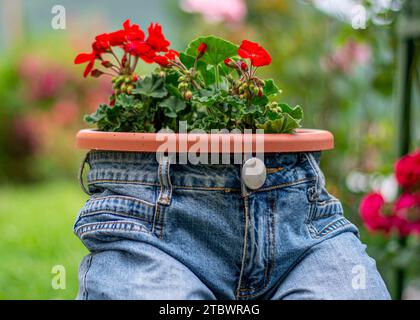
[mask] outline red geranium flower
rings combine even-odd
[[[404,156],[397,161],[395,165],[395,172],[396,178],[399,184],[403,187],[407,188],[411,188],[420,185],[420,151],[418,151]]]
[[[131,24],[130,19],[126,19],[128,20],[124,21],[123,26],[125,34],[126,40],[129,41],[139,40],[142,41],[144,40],[145,36],[144,32],[140,29],[139,25],[135,24]]]
[[[108,33],[108,40],[110,45],[113,46],[118,46],[123,45],[123,44],[126,40],[126,32],[123,30],[119,30],[114,32]]]
[[[95,41],[93,42],[92,47],[93,51],[98,55],[102,54],[109,51],[110,49],[110,44],[108,38],[108,34],[104,33],[105,34],[101,34],[95,37]]]
[[[151,23],[148,29],[148,37],[146,41],[156,52],[166,52],[168,51],[168,47],[170,44],[170,42],[166,40],[163,34],[162,35],[162,30],[161,26],[157,23],[153,24],[154,23]]]
[[[86,77],[89,75],[92,70],[94,66],[94,63],[96,58],[96,54],[94,53],[81,53],[77,55],[74,61],[75,64],[80,64],[84,63],[89,62],[84,71],[83,76]]]
[[[179,53],[177,51],[173,50],[169,50],[165,55],[161,56],[157,56],[154,58],[154,62],[158,63],[159,65],[163,67],[167,67],[169,66],[169,62],[175,60],[176,57],[179,57]]]
[[[141,59],[147,63],[153,63],[156,56],[156,52],[147,42],[141,41],[137,41],[133,43],[134,47],[134,51],[135,55],[139,56]]]
[[[392,226],[392,222],[390,217],[383,214],[383,211],[385,203],[384,199],[382,195],[378,193],[372,193],[367,195],[362,199],[359,210],[362,219],[364,224],[368,230],[373,231],[382,230],[386,232],[389,232]]]
[[[268,65],[271,63],[271,58],[267,51],[257,43],[246,40],[243,40],[241,45],[238,50],[238,55],[245,59],[250,59],[252,65],[258,67]]]

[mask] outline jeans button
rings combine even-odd
[[[243,164],[242,171],[242,179],[245,185],[251,190],[255,190],[261,187],[265,183],[266,177],[266,168],[264,163],[261,159],[257,158],[250,158]]]

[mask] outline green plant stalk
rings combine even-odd
[[[400,267],[395,270],[396,291],[395,297],[398,301],[402,299],[403,292],[405,284],[406,273],[404,267]],[[407,237],[405,236],[400,236],[398,239],[400,250],[404,250],[407,246]]]

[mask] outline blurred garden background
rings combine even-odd
[[[84,153],[74,148],[75,133],[86,126],[82,120],[83,115],[96,109],[101,102],[107,102],[111,89],[108,79],[101,81],[82,78],[82,67],[73,65],[75,55],[89,47],[88,40],[104,30],[116,30],[127,17],[144,27],[158,20],[176,50],[182,51],[190,38],[205,34],[220,35],[237,43],[246,38],[258,42],[268,50],[273,58],[273,65],[260,71],[266,76],[274,78],[283,91],[282,98],[292,104],[300,104],[305,110],[304,127],[331,130],[335,136],[335,149],[324,153],[322,163],[330,192],[342,200],[348,218],[360,227],[362,241],[368,244],[368,252],[377,260],[378,266],[394,298],[399,298],[401,279],[404,286],[403,298],[420,298],[420,237],[416,235],[400,236],[394,233],[368,232],[364,227],[358,211],[361,198],[368,192],[381,191],[387,201],[395,200],[399,191],[393,172],[393,165],[403,151],[413,151],[420,146],[420,126],[419,29],[420,9],[418,1],[388,0],[248,0],[153,0],[86,1],[76,0],[0,0],[0,299],[74,299],[77,289],[77,266],[87,251],[72,233],[72,226],[77,213],[87,199],[77,183],[77,171]],[[66,271],[66,289],[54,289],[51,284],[55,265],[62,265]],[[418,39],[410,42],[408,72],[412,82],[404,83],[402,71],[407,51],[401,48],[403,41],[412,35]],[[55,29],[51,24],[56,4],[65,8],[65,29]],[[408,115],[400,112],[411,100],[411,111]],[[403,99],[404,92],[409,99]]]

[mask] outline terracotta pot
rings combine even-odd
[[[235,149],[236,144],[238,140],[244,143],[244,150],[251,152],[259,152],[263,142],[264,146],[263,152],[267,153],[320,151],[333,149],[334,145],[334,139],[333,134],[325,130],[305,129],[299,129],[293,134],[220,134],[152,133],[105,132],[88,129],[78,131],[76,138],[76,145],[78,149],[120,151],[139,152],[156,152],[165,141],[174,147],[177,152],[186,152],[199,141],[208,146],[208,150],[219,153],[230,152]],[[252,151],[249,150],[252,142]]]

